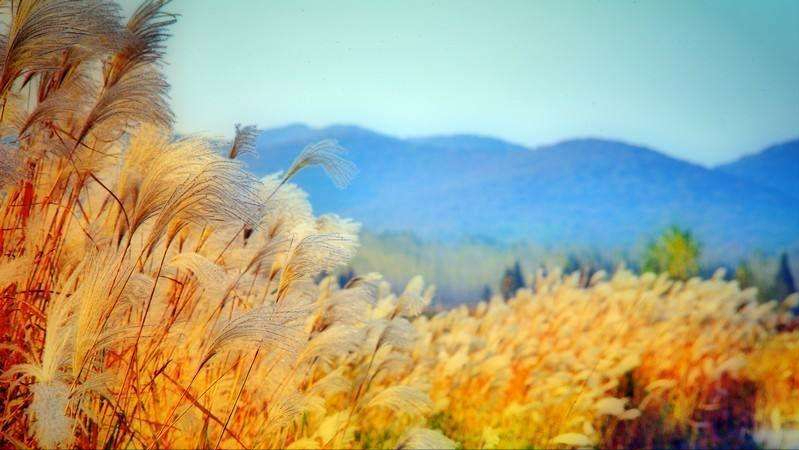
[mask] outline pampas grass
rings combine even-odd
[[[663,448],[675,446],[725,448],[752,445],[751,438],[766,442],[767,431],[776,429],[771,416],[793,410],[790,387],[798,371],[790,365],[791,357],[777,356],[776,351],[791,354],[793,338],[778,337],[778,329],[793,320],[789,303],[759,303],[753,290],[740,290],[735,282],[724,281],[721,272],[711,280],[676,281],[649,273],[639,276],[622,269],[608,280],[602,272],[592,278],[589,288],[580,285],[579,274],[539,273],[534,290],[522,290],[508,302],[497,297],[472,309],[461,307],[415,322],[422,335],[416,342],[418,364],[428,366],[437,421],[446,434],[469,448],[486,447],[508,448],[574,446]],[[765,384],[753,398],[754,384]]]
[[[373,315],[378,289],[359,285],[340,290],[328,280],[315,281],[349,262],[357,246],[358,225],[334,215],[314,217],[304,194],[289,179],[305,167],[321,165],[339,187],[349,181],[355,166],[339,156],[341,149],[329,141],[306,148],[286,172],[263,182],[250,176],[236,157],[252,150],[257,129],[237,126],[235,143],[227,154],[218,154],[199,137],[174,138],[160,61],[174,16],[163,9],[168,2],[147,0],[123,26],[114,3],[107,1],[19,0],[2,4],[10,20],[1,42],[5,58],[0,85],[3,107],[0,183],[0,290],[3,304],[0,442],[5,446],[63,448],[239,447],[280,448],[291,446],[358,447],[367,435],[381,435],[389,446],[397,445],[403,431],[424,426],[430,403],[424,386],[414,374],[407,339],[395,349],[388,342],[365,341],[372,329],[389,330],[398,319]],[[387,360],[397,361],[391,371],[375,372]],[[383,436],[382,423],[392,420],[393,435]],[[407,334],[409,323],[404,317],[398,326]],[[381,421],[367,421],[380,408]]]
[[[756,302],[756,293],[721,279],[677,281],[653,274],[637,275],[621,270],[607,280],[600,272],[586,284],[577,275],[539,274],[533,290],[522,290],[514,297],[424,316],[434,292],[417,276],[397,296],[378,274],[361,274],[340,287],[332,274],[349,264],[358,247],[359,224],[335,215],[315,216],[304,192],[290,181],[301,169],[320,165],[340,188],[350,181],[356,169],[334,141],[306,146],[287,170],[258,181],[237,158],[253,149],[257,129],[238,126],[232,147],[220,154],[198,137],[175,138],[160,62],[175,16],[166,11],[167,1],[147,0],[123,26],[117,5],[107,0],[13,0],[0,3],[7,20],[0,37],[0,290],[0,448],[455,448],[586,446],[618,447],[743,446],[751,436],[770,447],[795,443],[797,356],[797,334],[779,332],[791,328],[793,298],[781,304]]]

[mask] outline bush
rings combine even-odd
[[[700,246],[690,232],[675,226],[669,228],[659,237],[648,246],[643,261],[643,270],[656,273],[666,273],[674,279],[685,280],[697,275],[699,271]]]

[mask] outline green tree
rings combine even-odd
[[[791,270],[789,259],[787,253],[782,253],[780,260],[779,268],[776,275],[773,288],[773,294],[772,298],[779,300],[783,300],[789,295],[796,291],[796,288]]]
[[[504,298],[507,299],[513,297],[518,289],[525,287],[524,277],[521,268],[519,261],[516,261],[513,267],[506,269],[500,283],[500,290]]]
[[[643,265],[643,270],[658,273],[668,273],[673,279],[685,280],[699,274],[699,259],[701,251],[699,243],[688,230],[684,230],[676,226],[673,226],[664,231],[658,238],[649,245],[644,256]]]
[[[741,261],[735,271],[735,278],[739,285],[740,289],[745,289],[756,285],[756,282],[754,274],[751,268],[747,262]]]
[[[563,274],[571,274],[575,272],[580,271],[584,268],[584,264],[582,264],[579,258],[575,254],[571,253],[567,256],[565,263],[563,267]]]
[[[491,289],[488,285],[484,285],[482,293],[481,296],[481,300],[486,301],[492,300],[491,299],[493,294]]]

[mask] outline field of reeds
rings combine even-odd
[[[532,290],[521,289],[515,297],[432,314],[426,311],[434,293],[417,277],[396,293],[375,273],[354,278],[341,287],[331,275],[346,265],[357,250],[359,225],[334,215],[314,216],[304,193],[290,181],[299,170],[319,165],[337,186],[345,185],[356,170],[333,141],[298,149],[297,160],[283,172],[259,181],[247,173],[237,156],[252,151],[256,128],[236,126],[236,139],[223,154],[198,137],[175,138],[160,64],[173,15],[164,11],[165,1],[148,0],[125,22],[114,3],[103,0],[16,0],[0,2],[6,22],[0,40],[3,55],[0,87],[0,448],[313,448],[696,447],[799,446],[799,339],[790,310],[797,297],[762,304],[753,292],[719,278],[677,282],[651,274],[596,274],[589,280],[554,272],[539,275]]]
[[[430,365],[435,424],[468,448],[583,447],[622,448],[795,448],[799,399],[798,333],[787,331],[793,324],[793,314],[787,310],[798,301],[795,294],[785,302],[758,303],[754,289],[741,291],[735,282],[723,281],[721,273],[709,280],[674,281],[649,273],[639,276],[621,269],[608,279],[601,271],[584,284],[579,275],[539,274],[534,290],[522,290],[508,302],[498,297],[471,310],[463,307],[415,323],[421,335],[420,359]]]

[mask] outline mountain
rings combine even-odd
[[[316,212],[335,212],[362,222],[366,228],[376,232],[409,230],[425,238],[451,240],[478,235],[500,242],[528,241],[550,247],[577,246],[618,249],[640,246],[666,226],[677,224],[691,229],[704,244],[707,255],[733,260],[754,250],[775,250],[799,241],[799,199],[739,176],[678,160],[653,150],[616,141],[593,139],[570,140],[534,149],[487,137],[464,135],[403,139],[352,126],[333,126],[319,129],[296,125],[263,131],[256,142],[259,156],[246,159],[252,171],[261,175],[285,169],[304,146],[322,139],[333,138],[350,151],[346,156],[357,164],[359,172],[347,190],[337,190],[318,167],[301,172],[294,181],[307,190]]]
[[[761,185],[771,187],[795,198],[799,198],[799,140],[794,140],[770,147],[758,153],[746,156],[730,163],[719,166],[718,170],[752,181]]]

